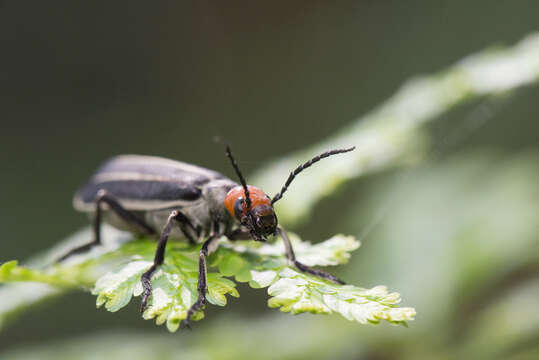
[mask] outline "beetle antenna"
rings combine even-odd
[[[354,150],[356,146],[352,146],[354,147],[343,149],[338,149],[330,150],[319,155],[313,158],[305,163],[301,165],[291,172],[287,180],[279,193],[276,194],[271,201],[272,206],[276,202],[281,199],[283,195],[286,191],[291,183],[298,174],[315,163],[327,157],[337,154],[349,152]]]
[[[246,181],[242,174],[236,161],[231,152],[230,146],[227,143],[226,148],[226,154],[228,158],[229,158],[234,169],[239,178],[240,182],[244,189],[246,200],[247,209],[250,209],[251,205],[251,201],[249,192]]]

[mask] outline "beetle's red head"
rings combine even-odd
[[[298,174],[320,160],[333,155],[353,151],[355,147],[344,149],[336,149],[324,152],[301,165],[291,172],[280,192],[276,194],[273,198],[268,197],[261,189],[253,186],[248,186],[232,154],[229,146],[227,144],[226,153],[240,180],[241,186],[236,186],[228,192],[225,198],[225,206],[228,212],[244,226],[248,228],[254,240],[265,241],[267,236],[272,234],[276,234],[278,221],[273,208],[273,204],[281,199],[291,183]]]
[[[248,203],[247,198],[243,186],[237,186],[229,191],[225,198],[225,206],[229,213],[243,225],[249,229],[253,239],[260,241],[265,241],[267,236],[271,235],[276,233],[278,221],[269,197],[259,188],[252,186],[247,186],[250,205]]]

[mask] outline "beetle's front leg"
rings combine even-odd
[[[299,270],[322,278],[340,284],[345,284],[345,282],[339,279],[333,275],[327,272],[320,270],[314,269],[296,260],[296,259],[291,243],[285,230],[280,226],[278,226],[278,230],[280,234],[283,239],[285,246],[286,254],[289,261],[296,266]]]
[[[207,283],[207,269],[206,258],[209,254],[210,249],[214,246],[211,245],[221,237],[217,235],[212,235],[209,239],[204,242],[200,251],[199,260],[198,287],[197,285],[198,292],[198,296],[197,300],[190,308],[187,313],[187,317],[184,321],[184,325],[188,328],[192,316],[198,311],[201,310],[206,301]]]
[[[143,291],[141,303],[141,313],[145,310],[149,298],[151,294],[152,289],[150,280],[153,274],[157,267],[163,263],[167,241],[170,234],[172,223],[178,216],[179,212],[175,210],[171,212],[160,236],[160,239],[157,248],[152,266],[142,275],[141,280],[143,288]]]

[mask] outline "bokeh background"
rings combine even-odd
[[[87,218],[71,209],[71,196],[103,159],[122,152],[158,155],[198,164],[233,176],[221,146],[212,140],[217,135],[231,143],[245,173],[252,173],[271,160],[320,141],[384,101],[412,76],[436,72],[485,47],[515,43],[539,27],[539,3],[524,1],[395,1],[199,2],[16,1],[0,1],[0,102],[1,224],[0,260],[24,259],[47,248],[87,224]],[[0,357],[38,358],[49,353],[71,359],[88,354],[140,357],[201,358],[206,354],[227,358],[271,358],[432,359],[485,357],[518,359],[539,358],[539,158],[538,85],[521,88],[500,102],[484,99],[459,106],[424,128],[431,144],[423,149],[424,161],[382,171],[344,184],[338,192],[318,203],[307,220],[292,227],[304,238],[319,241],[339,232],[359,236],[363,244],[350,263],[334,272],[351,282],[368,288],[382,283],[403,294],[404,305],[417,307],[418,317],[408,328],[387,326],[360,326],[340,318],[305,315],[295,317],[266,308],[266,294],[240,285],[241,298],[222,309],[209,306],[206,317],[192,332],[171,333],[139,317],[136,301],[115,315],[95,308],[95,298],[81,292],[37,306],[1,331]],[[483,106],[489,107],[488,116],[482,115]]]

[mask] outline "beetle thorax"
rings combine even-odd
[[[224,202],[226,208],[231,215],[236,219],[241,220],[241,217],[246,215],[248,210],[247,205],[245,199],[246,198],[244,190],[242,186],[236,186],[229,191],[226,196]],[[254,186],[248,186],[249,193],[249,197],[251,200],[251,204],[250,208],[252,209],[261,205],[269,205],[271,208],[271,200],[261,189]]]
[[[243,186],[238,186],[231,189],[226,196],[224,201],[227,211],[244,226],[250,230],[252,237],[256,240],[265,240],[265,237],[275,233],[277,225],[277,219],[270,198],[259,188],[252,186],[248,186],[249,196],[251,201],[250,206],[247,202],[245,192]]]

